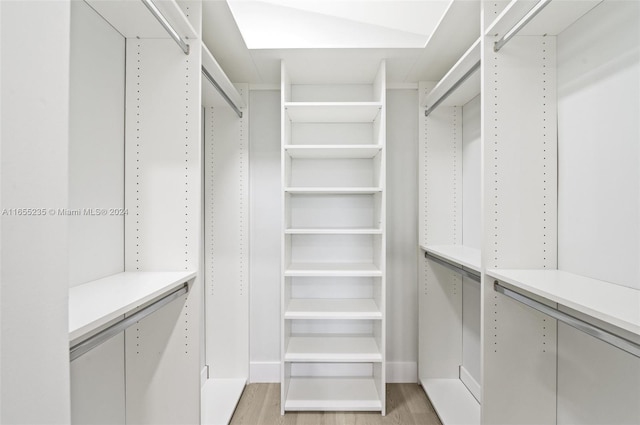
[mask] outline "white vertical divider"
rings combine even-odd
[[[513,38],[498,54],[493,51],[494,37],[486,36],[482,42],[483,226],[483,265],[487,268],[506,268],[555,269],[557,262],[556,244],[557,224],[557,153],[555,63],[555,37],[530,36]],[[482,423],[532,423],[549,424],[556,422],[556,377],[557,321],[494,292],[492,279],[484,278],[482,287],[483,379]]]
[[[4,1],[0,3],[0,26],[1,98],[2,112],[0,129],[2,163],[0,171],[2,210],[25,208],[46,209],[35,215],[20,215],[9,212],[1,215],[1,291],[0,320],[1,324],[0,421],[4,424],[27,423],[70,423],[68,320],[68,218],[50,214],[49,209],[68,208],[69,74],[70,2],[62,0],[53,2]]]
[[[249,176],[248,107],[242,109],[243,117],[239,119],[234,111],[226,106],[205,108],[204,137],[205,165],[205,257],[206,361],[211,379],[248,379],[249,357],[249,341],[248,218]],[[248,105],[248,85],[237,85],[240,94]]]
[[[201,91],[200,87],[201,57],[200,49],[192,47],[190,55],[184,55],[171,39],[127,39],[127,46],[125,203],[130,211],[125,221],[125,271],[181,270],[198,270],[202,238],[201,217],[203,209],[201,179]],[[128,423],[148,424],[169,423],[194,424],[200,422],[200,353],[201,277],[197,276],[185,298],[174,302],[125,331],[126,361],[126,403]],[[195,47],[199,40],[190,40]]]

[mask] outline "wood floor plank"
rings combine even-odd
[[[283,417],[280,413],[280,384],[250,384],[246,388],[235,412],[230,425],[442,425],[420,386],[416,384],[387,384],[386,394],[387,410],[387,415],[383,417],[380,413],[372,412],[287,412]]]

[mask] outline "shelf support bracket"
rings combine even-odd
[[[187,294],[189,290],[189,285],[187,281],[184,284],[165,295],[161,298],[129,316],[124,316],[119,320],[101,331],[85,339],[70,346],[70,361],[74,360],[118,334],[137,322],[141,320],[173,301]]]
[[[611,345],[635,356],[640,358],[640,344],[634,342],[585,321],[567,313],[549,306],[503,286],[496,280],[493,285],[495,291],[515,300],[585,333]]]

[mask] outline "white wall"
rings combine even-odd
[[[250,94],[250,167],[250,340],[251,382],[275,382],[279,381],[280,359],[280,177],[280,92],[252,90]],[[387,95],[387,312],[387,339],[388,381],[416,382],[417,342],[417,249],[418,245],[417,214],[417,117],[415,113],[417,90],[388,90]]]

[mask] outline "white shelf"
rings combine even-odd
[[[326,194],[330,195],[337,194],[343,194],[347,195],[356,194],[372,194],[379,193],[383,190],[378,187],[287,187],[283,190],[287,193],[296,194]]]
[[[291,377],[285,404],[285,410],[302,411],[377,411],[382,409],[382,404],[373,378],[311,378]]]
[[[306,276],[331,277],[381,277],[382,273],[379,267],[371,263],[291,263],[285,270],[285,277]]]
[[[123,0],[86,0],[88,4],[122,35],[126,38],[171,38],[167,32],[141,1]],[[199,36],[175,0],[154,1],[156,6],[180,36],[186,39],[197,39]],[[200,46],[191,46],[192,50]]]
[[[238,379],[222,379],[216,378],[214,379],[208,379],[202,389],[201,402],[201,409],[202,425],[228,425],[242,394],[246,384],[246,379],[242,378]]]
[[[290,228],[285,230],[285,234],[318,235],[326,234],[329,235],[349,234],[354,235],[377,235],[382,234],[382,230],[374,228]]]
[[[486,275],[549,300],[556,303],[638,335],[640,335],[640,290],[635,289],[558,270],[499,270],[488,270]]]
[[[382,355],[374,338],[367,336],[329,336],[321,335],[319,336],[292,336],[289,341],[285,355],[285,361],[294,362],[382,362]]]
[[[69,337],[70,341],[93,331],[136,308],[169,292],[195,277],[196,272],[123,272],[94,281],[70,288],[69,293]]]
[[[284,106],[287,116],[292,122],[323,123],[364,123],[373,122],[379,114],[382,107],[381,102],[285,102]]]
[[[443,259],[447,261],[467,268],[480,273],[481,267],[481,253],[479,249],[472,248],[460,245],[429,245],[420,247],[428,253]]]
[[[468,72],[481,60],[480,39],[478,39],[465,53],[447,73],[425,97],[422,105],[429,108],[449,90]],[[480,93],[480,70],[478,69],[439,105],[442,106],[463,106]]]
[[[470,392],[459,379],[424,379],[420,381],[424,389],[443,425],[471,425],[480,424],[480,405]]]
[[[382,148],[380,145],[286,145],[285,151],[291,158],[302,159],[367,159],[372,158],[379,154]]]
[[[580,0],[578,1],[552,1],[540,11],[538,15],[531,20],[526,26],[522,28],[518,35],[556,35],[560,33],[577,20],[600,3],[603,0]],[[532,8],[536,3],[529,0],[512,0],[502,12],[491,24],[486,31],[486,35],[495,35],[501,37],[523,18]]]
[[[382,318],[382,314],[379,308],[373,299],[291,299],[285,309],[284,318],[288,320],[301,319],[349,319],[366,320],[370,319],[374,320]]]
[[[204,43],[201,43],[202,59],[202,65],[225,93],[238,108],[242,108],[246,106],[239,92],[227,76],[214,57],[207,48]],[[205,107],[214,107],[221,106],[228,107],[227,102],[218,91],[204,76],[202,79],[202,102]]]

